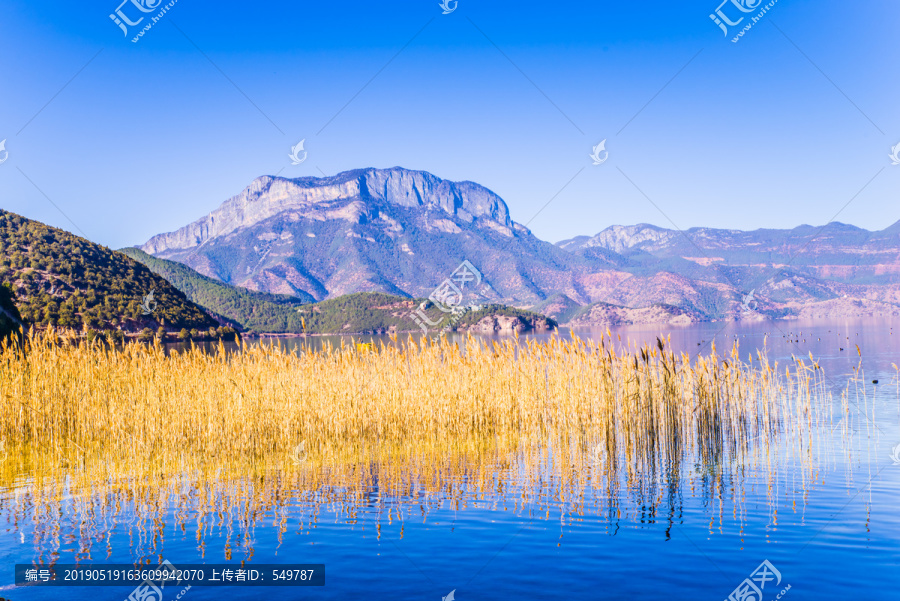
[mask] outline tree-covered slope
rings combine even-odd
[[[240,325],[243,329],[271,333],[299,333],[303,331],[300,316],[296,309],[302,303],[314,300],[306,294],[301,298],[288,295],[259,292],[228,284],[201,274],[181,263],[154,257],[136,248],[124,248],[119,251],[149,268],[154,273],[164,278],[185,294],[187,298],[210,311]]]
[[[135,248],[127,248],[120,251],[144,265],[173,284],[189,298],[209,311],[235,322],[245,330],[260,333],[295,333],[322,334],[396,332],[418,331],[419,327],[410,315],[422,301],[384,293],[354,293],[310,304],[303,304],[300,298],[287,295],[258,292],[230,285],[198,273],[184,264],[155,257]],[[492,305],[489,311],[481,310],[477,316],[483,317],[489,314],[513,317],[535,317],[534,314],[509,307]],[[437,322],[445,315],[432,305],[425,312],[430,321]],[[468,313],[456,324],[461,328],[472,323],[472,313]]]
[[[8,285],[12,293],[12,300],[26,325],[53,326],[78,329],[117,329],[132,333],[147,327],[164,327],[170,330],[185,328],[207,328],[218,325],[216,321],[171,284],[141,264],[122,254],[69,233],[0,209],[0,284]],[[142,308],[145,298],[152,292],[153,296]]]
[[[411,315],[421,306],[425,299],[412,299],[381,293],[355,293],[304,306],[300,310],[306,322],[308,333],[362,333],[413,332],[422,331]],[[539,323],[555,328],[556,322],[536,313],[503,305],[494,304],[483,306],[473,311],[465,312],[452,322],[452,329],[467,329],[487,317],[502,317],[517,318],[524,323]],[[424,312],[429,321],[441,323],[429,330],[429,334],[437,333],[450,323],[449,318],[450,314],[442,312],[429,302]]]

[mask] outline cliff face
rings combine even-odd
[[[208,215],[176,231],[151,237],[140,249],[156,256],[181,262],[203,274],[254,290],[324,299],[354,292],[373,291],[426,297],[467,258],[484,275],[475,302],[536,302],[557,288],[585,301],[589,298],[579,291],[578,275],[592,271],[589,262],[537,239],[524,227],[514,222],[504,201],[489,189],[471,182],[450,182],[425,172],[394,168],[347,171],[332,177],[287,179],[268,176],[258,178],[240,194],[228,200]]]
[[[466,259],[482,276],[465,291],[464,304],[500,303],[522,307],[535,305],[564,321],[591,303],[605,303],[628,309],[655,309],[639,313],[595,308],[589,319],[598,323],[773,318],[799,315],[802,307],[839,298],[863,298],[888,305],[900,305],[900,222],[878,233],[835,222],[822,227],[802,226],[788,230],[765,229],[752,231],[700,228],[678,231],[645,224],[610,227],[593,236],[581,236],[553,245],[540,240],[511,218],[506,203],[489,189],[471,182],[451,182],[425,172],[397,168],[351,170],[331,177],[290,179],[268,176],[257,178],[245,190],[200,219],[171,233],[156,235],[140,247],[145,252],[188,265],[204,275],[253,290],[321,300],[356,292],[377,292],[425,298]],[[816,310],[835,312],[850,310],[837,302]],[[745,299],[752,299],[752,312],[744,306]]]
[[[195,248],[211,239],[259,224],[277,215],[290,212],[315,220],[341,219],[353,224],[378,218],[381,210],[389,213],[391,206],[426,210],[439,220],[443,216],[470,224],[479,219],[488,228],[511,235],[514,226],[505,202],[490,190],[472,182],[449,182],[426,172],[393,168],[384,170],[370,169],[346,172],[330,178],[310,178],[288,179],[265,176],[257,178],[240,194],[228,200],[208,215],[174,232],[156,235],[139,248],[148,254],[161,255],[175,251]]]

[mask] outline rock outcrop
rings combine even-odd
[[[479,334],[504,334],[534,332],[545,332],[550,331],[555,328],[550,321],[543,317],[528,318],[517,316],[496,315],[484,317],[476,323],[466,329],[472,333]]]

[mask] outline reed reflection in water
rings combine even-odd
[[[287,352],[276,346],[246,348],[236,354],[192,352],[166,354],[158,347],[129,346],[120,350],[34,338],[25,352],[8,346],[2,350],[0,416],[8,453],[0,469],[0,512],[22,538],[31,529],[36,566],[56,562],[71,547],[76,561],[103,561],[122,551],[112,546],[127,531],[132,561],[153,564],[162,560],[167,538],[192,533],[201,559],[210,540],[224,536],[225,559],[252,560],[259,526],[283,543],[286,536],[306,532],[325,519],[373,528],[398,527],[445,510],[457,512],[476,507],[569,523],[588,515],[602,517],[612,533],[622,524],[666,524],[666,536],[681,519],[686,495],[700,499],[708,510],[711,530],[729,520],[743,526],[745,497],[763,495],[774,523],[780,503],[804,504],[824,468],[845,449],[833,442],[852,435],[846,393],[835,403],[816,362],[799,360],[782,369],[760,352],[743,362],[736,344],[728,355],[691,356],[668,351],[664,341],[632,351],[614,351],[610,343],[577,340],[483,345],[470,339],[465,355],[448,343],[409,342],[368,351],[335,347],[319,352]],[[824,435],[840,426],[837,438]]]
[[[646,461],[626,467],[625,456],[612,460],[597,448],[566,437],[539,441],[498,436],[492,438],[355,447],[322,445],[297,464],[289,454],[253,458],[197,455],[159,456],[139,460],[126,456],[86,456],[62,449],[50,452],[29,448],[12,449],[18,459],[5,461],[0,476],[0,511],[9,527],[31,534],[35,566],[58,562],[63,548],[72,548],[73,561],[108,561],[113,555],[113,541],[127,532],[130,554],[134,563],[157,564],[163,559],[167,537],[190,535],[195,538],[198,558],[206,558],[208,539],[224,540],[221,551],[226,560],[252,560],[259,526],[278,548],[286,536],[301,535],[323,520],[353,524],[364,522],[381,537],[382,527],[397,527],[402,538],[405,521],[426,521],[434,512],[458,512],[476,507],[569,524],[591,514],[606,521],[612,533],[623,524],[666,524],[666,538],[673,525],[681,522],[685,495],[698,499],[708,510],[711,530],[729,521],[743,528],[743,500],[749,495],[765,494],[771,523],[776,523],[779,504],[804,505],[823,468],[809,443],[756,445],[739,459],[726,456],[713,465],[699,460]],[[776,496],[778,490],[794,491],[790,498]]]

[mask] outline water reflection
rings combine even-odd
[[[0,547],[9,562],[324,561],[336,576],[318,595],[336,599],[370,596],[375,581],[385,597],[435,599],[477,574],[477,581],[465,586],[466,598],[593,598],[601,580],[608,597],[650,598],[665,589],[668,598],[722,597],[767,556],[809,597],[889,598],[898,586],[895,553],[900,517],[895,502],[900,487],[890,450],[900,444],[900,378],[894,333],[884,325],[790,324],[791,338],[774,335],[769,324],[700,324],[674,331],[665,348],[695,356],[699,344],[740,339],[744,355],[764,345],[781,373],[807,374],[793,360],[812,351],[822,370],[763,395],[764,379],[742,379],[771,402],[744,403],[723,369],[709,367],[694,382],[719,382],[709,390],[720,396],[732,390],[736,411],[715,413],[689,404],[695,387],[688,378],[680,389],[677,419],[663,419],[671,397],[659,395],[671,370],[654,358],[649,372],[639,351],[622,360],[610,384],[601,383],[596,363],[578,365],[578,355],[557,347],[555,364],[538,355],[530,371],[518,368],[486,351],[476,363],[486,371],[476,385],[463,387],[450,406],[469,403],[477,392],[505,390],[498,381],[517,384],[509,402],[534,412],[503,427],[396,437],[391,443],[382,431],[365,440],[318,430],[234,439],[264,441],[239,453],[215,434],[179,440],[169,446],[116,445],[98,418],[72,443],[48,428],[49,442],[38,448],[9,442],[0,463],[0,515],[7,523]],[[105,403],[120,386],[122,361],[99,373],[94,359],[69,366],[52,363],[23,388],[21,370],[0,387],[7,419],[23,419],[21,427],[35,428],[19,402],[24,394],[43,394],[41,402],[61,398],[67,389],[50,387],[64,372],[85,379],[71,399]],[[396,358],[401,370],[383,383],[373,383],[389,395],[407,382],[435,382],[436,402],[458,381],[462,359],[438,349],[415,360]],[[255,379],[269,387],[259,397],[271,402],[282,388],[303,387],[309,372],[346,383],[336,369],[338,357],[307,357],[310,367],[291,380],[290,360]],[[188,370],[187,363],[168,374],[184,384],[178,394],[186,394],[194,380],[219,376],[227,386],[209,386],[228,408],[237,389],[248,399],[251,391],[208,369]],[[655,343],[658,329],[614,330],[614,344]],[[370,387],[378,356],[366,355],[362,379]],[[221,591],[196,587],[189,594],[196,599],[221,599]],[[16,590],[15,598],[41,599],[41,587]],[[423,390],[398,400],[398,408],[423,402]],[[70,598],[98,598],[93,589],[67,589]],[[159,381],[165,363],[143,371],[149,381]],[[863,356],[839,350],[858,337]],[[606,395],[617,411],[603,411],[594,399]],[[562,574],[556,586],[543,590],[549,572]],[[306,404],[298,414],[315,415],[320,403]],[[409,377],[430,365],[432,378]],[[228,590],[236,598],[253,598],[251,591]],[[119,396],[128,405],[138,385]],[[680,562],[697,570],[672,570]],[[278,449],[251,455],[252,448]]]
[[[439,441],[417,440],[405,444],[321,445],[308,449],[299,464],[288,453],[254,457],[193,455],[137,457],[82,454],[70,446],[47,450],[25,447],[14,449],[0,471],[0,512],[24,542],[28,532],[35,566],[55,563],[65,555],[67,561],[107,561],[129,555],[135,563],[155,564],[162,560],[167,538],[188,535],[194,538],[198,558],[205,558],[211,540],[220,541],[225,560],[253,560],[257,528],[275,529],[279,548],[287,536],[307,533],[323,520],[374,527],[379,540],[385,527],[399,528],[400,539],[409,520],[428,521],[434,513],[476,510],[511,512],[517,516],[571,524],[588,516],[600,516],[612,536],[625,524],[664,524],[667,540],[673,526],[684,520],[685,496],[702,503],[709,515],[710,532],[728,522],[744,527],[746,497],[764,497],[771,524],[777,524],[779,505],[806,503],[831,455],[841,452],[816,436],[777,436],[736,453],[724,448],[710,462],[697,454],[684,456],[659,454],[654,458],[607,454],[605,449],[578,437],[559,436],[542,440],[499,436]],[[114,548],[125,536],[128,548]],[[788,497],[776,495],[781,490],[793,491]]]

